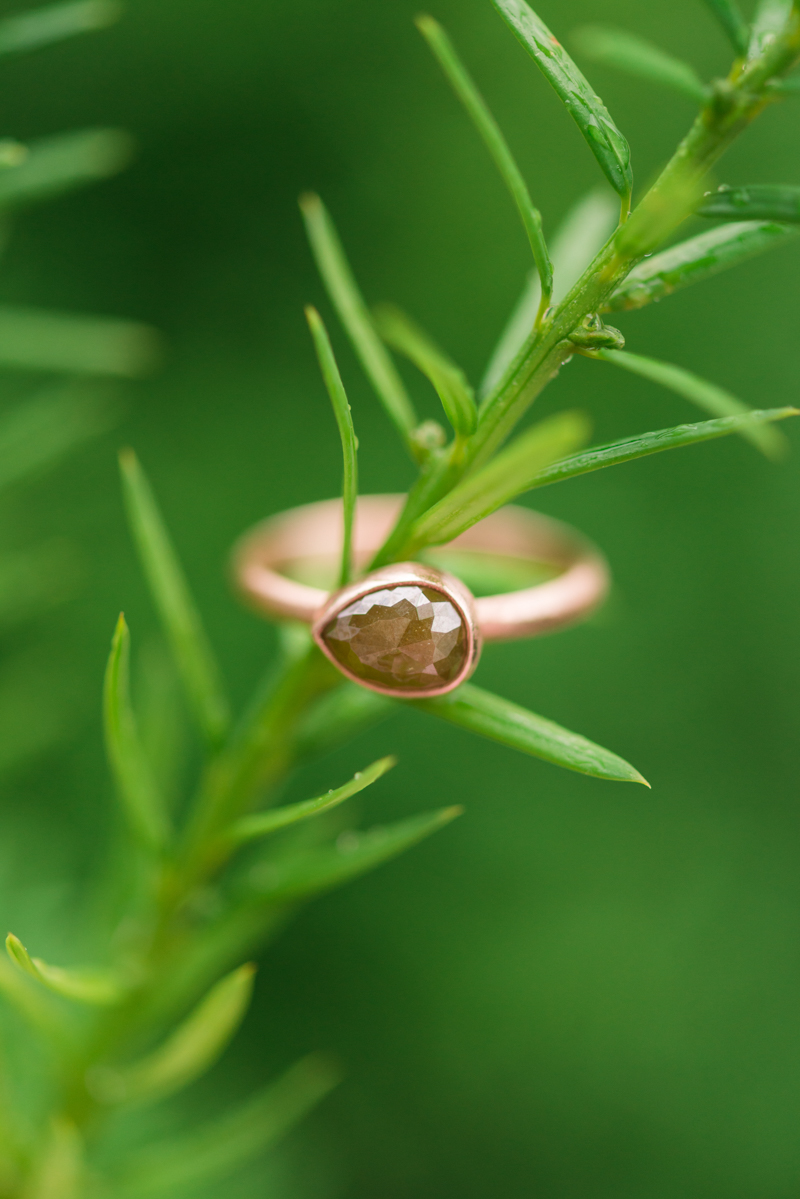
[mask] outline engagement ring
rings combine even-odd
[[[601,553],[567,525],[520,507],[509,505],[481,521],[446,545],[425,551],[426,561],[397,563],[382,567],[333,592],[314,584],[334,578],[341,553],[343,523],[340,499],[297,507],[266,520],[244,536],[234,550],[234,574],[238,587],[250,605],[269,617],[307,622],[320,649],[347,678],[375,691],[396,697],[419,698],[444,694],[461,685],[475,670],[483,641],[531,637],[559,629],[588,615],[608,593],[609,572]],[[353,560],[356,571],[365,570],[391,532],[405,501],[403,495],[360,496],[353,528]],[[491,574],[513,580],[541,579],[521,589],[477,597],[455,571],[473,581]]]

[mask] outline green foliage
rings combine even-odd
[[[68,2],[49,5],[7,17],[0,22],[0,54],[9,54],[37,49],[75,35],[103,28],[114,23],[121,15],[122,5],[115,0],[68,0]]]
[[[337,1084],[338,1073],[334,1064],[319,1054],[300,1061],[277,1081],[266,1087],[241,1106],[219,1119],[201,1126],[183,1137],[147,1148],[118,1173],[114,1180],[125,1199],[157,1199],[159,1195],[173,1196],[177,1190],[221,1182],[243,1164],[260,1154],[288,1131]]]
[[[249,1007],[254,983],[255,967],[250,963],[238,968],[215,985],[196,1008],[162,1045],[146,1058],[119,1071],[114,1078],[114,1097],[121,1101],[139,1102],[163,1097],[183,1088],[206,1071],[219,1057],[235,1034]]]
[[[527,187],[500,129],[459,58],[448,36],[439,24],[428,15],[417,18],[417,25],[430,46],[457,95],[467,111],[493,159],[517,207],[529,240],[539,276],[542,294],[537,323],[548,307],[553,288],[553,271],[542,229],[541,215],[533,204]]]
[[[710,414],[724,417],[751,413],[754,411],[723,389],[702,379],[680,367],[623,351],[600,348],[593,356],[670,389]],[[742,425],[740,430],[741,436],[750,441],[769,457],[780,457],[786,450],[787,444],[781,434],[767,423],[761,424],[750,421]]]
[[[524,0],[493,0],[494,5],[510,26],[521,43],[531,55],[575,121],[612,187],[622,197],[624,206],[628,204],[633,186],[633,178],[630,165],[630,148],[591,86],[553,34]]]
[[[785,185],[774,185],[768,184],[734,188],[725,186],[708,196],[698,210],[698,215],[726,220],[751,220],[777,222],[800,223],[800,187]]]
[[[681,448],[736,433],[742,434],[746,430],[764,423],[783,420],[800,414],[800,408],[785,407],[771,410],[756,410],[742,415],[725,417],[696,424],[685,424],[628,438],[569,456],[540,472],[533,486],[539,487],[572,478],[610,466],[617,465],[667,450]]]
[[[63,373],[68,375],[134,378],[151,372],[159,361],[159,341],[150,328],[134,322],[8,306],[0,308],[0,365],[9,368]]]
[[[618,217],[618,206],[612,194],[606,188],[590,192],[572,207],[556,231],[552,245],[552,254],[555,282],[552,301],[560,304],[614,231]],[[480,388],[481,395],[486,396],[494,390],[517,355],[524,346],[534,325],[541,298],[541,285],[535,271],[530,277],[491,357]]]
[[[54,136],[22,147],[14,163],[0,172],[0,211],[13,210],[52,198],[61,194],[114,175],[126,166],[130,160],[133,148],[131,139],[121,131],[113,129],[89,129]]]
[[[436,391],[448,420],[455,433],[462,437],[468,437],[475,431],[477,420],[474,392],[461,369],[446,356],[420,328],[395,306],[384,305],[376,313],[377,326],[385,341],[396,350],[408,357],[429,380]]]
[[[346,832],[340,835],[334,844],[299,852],[273,861],[269,859],[250,873],[250,892],[267,902],[295,902],[334,888],[361,875],[410,848],[461,815],[462,809],[456,805],[441,810],[412,817],[364,832]]]
[[[796,236],[800,230],[781,224],[745,221],[719,227],[680,243],[637,264],[603,304],[603,311],[625,311],[641,308],[687,286],[710,278]]]
[[[318,196],[306,195],[301,198],[300,205],[316,262],[332,303],[338,314],[365,371],[389,417],[409,446],[412,432],[418,423],[415,411],[397,371],[381,342],[346,258],[331,218]]]
[[[621,758],[586,739],[505,699],[490,694],[470,684],[464,684],[457,691],[435,698],[414,701],[415,706],[469,731],[568,769],[597,778],[623,782],[635,782],[650,786],[639,772]]]
[[[115,631],[105,676],[104,697],[104,724],[107,755],[122,806],[133,833],[146,849],[156,852],[163,850],[170,836],[165,811],[140,743],[130,696],[129,673],[130,637],[124,616],[120,615]]]
[[[218,744],[225,733],[229,721],[228,704],[222,687],[220,674],[197,611],[149,485],[133,452],[127,449],[120,456],[123,490],[131,528],[145,573],[167,637],[182,677],[187,696],[200,728],[211,745]]]
[[[376,762],[362,771],[356,773],[353,779],[319,797],[242,818],[229,828],[228,835],[233,842],[245,842],[260,839],[291,825],[325,813],[366,788],[381,777],[396,764],[396,758],[388,757]]]
[[[583,27],[574,34],[573,39],[578,49],[587,57],[596,62],[610,66],[681,93],[696,103],[705,103],[710,93],[692,66],[668,54],[648,41],[626,31],[609,27],[592,25]]]
[[[122,989],[119,980],[108,971],[90,970],[70,970],[50,965],[38,958],[32,958],[20,940],[10,932],[6,939],[6,947],[9,957],[22,970],[53,992],[69,999],[94,1006],[108,1006],[120,1001]]]
[[[532,487],[543,469],[563,457],[587,440],[589,431],[587,419],[580,413],[564,413],[549,418],[523,434],[491,462],[462,481],[413,525],[409,533],[408,552],[415,552],[424,546],[446,543],[485,517]]]
[[[735,0],[705,0],[728,37],[735,51],[740,55],[746,55],[749,43],[750,30]]]
[[[611,751],[470,683],[436,700],[392,701],[345,683],[304,632],[285,637],[279,662],[235,723],[211,646],[155,496],[132,450],[121,456],[123,492],[131,530],[185,697],[201,736],[193,781],[175,797],[180,720],[166,671],[131,689],[129,630],[120,617],[105,676],[103,719],[111,774],[124,812],[118,853],[130,872],[118,934],[101,957],[110,966],[68,970],[33,957],[13,934],[0,967],[0,992],[41,1040],[49,1072],[47,1096],[34,1115],[35,1131],[13,1146],[20,1165],[8,1199],[82,1199],[83,1193],[133,1198],[228,1186],[232,1173],[271,1144],[334,1085],[337,1073],[323,1059],[309,1058],[239,1108],[126,1159],[112,1148],[129,1106],[165,1100],[203,1076],[231,1043],[251,1001],[254,969],[248,960],[300,903],[360,876],[442,829],[462,811],[453,804],[369,829],[340,831],[335,808],[382,777],[395,761],[384,757],[343,785],[309,800],[276,806],[281,788],[295,765],[340,746],[359,731],[406,705],[531,756],[596,779],[647,784],[639,771]],[[538,269],[491,360],[479,406],[462,371],[415,325],[395,309],[369,313],[330,218],[316,195],[300,202],[324,286],[370,382],[419,469],[401,515],[376,561],[397,562],[451,539],[523,492],[659,452],[738,432],[771,453],[778,447],[771,424],[799,413],[790,407],[751,411],[727,393],[678,367],[619,351],[623,335],[603,323],[601,312],[639,307],[735,264],[796,233],[788,189],[760,189],[762,210],[650,257],[694,210],[718,157],[779,93],[776,89],[800,59],[800,22],[785,0],[764,0],[757,10],[746,64],[735,64],[729,79],[708,91],[688,67],[628,34],[583,33],[584,50],[696,98],[703,111],[669,163],[628,219],[633,180],[628,145],[581,72],[525,0],[493,1],[571,114],[623,205],[615,232],[607,194],[589,196],[574,209],[553,242],[553,271],[535,207],[499,129],[442,29],[429,17],[419,25],[477,128],[520,209]],[[540,392],[577,352],[665,385],[715,416],[713,420],[640,434],[587,450],[588,422],[580,412],[557,412],[510,439]],[[153,364],[153,334],[127,323],[0,308],[0,363],[70,375],[137,375]],[[50,465],[109,421],[109,403],[78,384],[31,397],[0,420],[0,488]],[[8,143],[0,183],[0,206],[10,210],[118,169],[124,146],[116,134],[95,130],[23,149]],[[341,581],[351,576],[357,445],[350,409],[327,331],[315,308],[307,317],[344,449],[344,526]],[[437,423],[422,426],[382,337],[417,365],[436,389],[454,433],[450,441]],[[29,46],[105,21],[108,6],[73,4],[33,14]],[[744,25],[732,4],[712,3],[740,52]]]
[[[317,311],[309,306],[306,310],[307,320],[313,337],[321,370],[333,407],[341,439],[343,458],[343,513],[344,527],[342,545],[342,559],[339,580],[342,586],[349,582],[352,574],[352,534],[358,488],[357,463],[357,441],[352,420],[351,410],[326,329]]]

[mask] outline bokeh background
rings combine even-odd
[[[532,1194],[547,1199],[785,1199],[800,1187],[800,823],[798,815],[800,436],[790,427],[795,456],[774,466],[734,439],[644,461],[536,494],[538,507],[574,523],[606,549],[617,579],[612,603],[592,624],[549,639],[487,650],[477,681],[601,742],[631,760],[652,781],[653,791],[583,779],[407,712],[309,769],[291,787],[297,798],[333,784],[381,753],[398,752],[402,763],[363,803],[367,823],[458,801],[466,816],[421,848],[306,910],[264,955],[253,1013],[205,1093],[241,1093],[309,1049],[332,1049],[345,1065],[345,1081],[291,1143],[229,1194],[358,1199],[481,1199]],[[123,522],[114,451],[132,443],[151,473],[237,699],[242,703],[273,652],[276,634],[237,606],[224,575],[228,546],[247,525],[279,508],[336,494],[340,472],[338,441],[301,313],[309,300],[329,313],[303,238],[295,197],[317,188],[333,211],[369,300],[392,299],[413,312],[477,379],[528,270],[527,244],[489,162],[412,25],[413,0],[134,0],[116,29],[5,64],[0,80],[1,132],[24,139],[86,124],[120,124],[137,138],[137,160],[120,178],[25,215],[1,267],[0,300],[135,317],[162,329],[167,349],[162,371],[125,389],[125,420],[37,485],[20,491],[6,517],[18,538],[67,537],[81,548],[84,582],[73,600],[25,633],[68,701],[69,727],[59,747],[3,782],[2,895],[7,923],[56,959],[82,909],[83,880],[103,862],[111,800],[100,743],[99,696],[104,660],[117,611],[124,608],[140,647],[156,628]],[[686,365],[762,407],[798,402],[800,246],[791,246],[641,313],[619,318],[631,348]],[[447,24],[509,136],[549,228],[600,176],[578,132],[486,0],[435,0],[432,12]],[[626,25],[690,60],[707,76],[726,70],[727,49],[701,0],[541,0],[540,13],[563,39],[589,19]],[[541,410],[578,405],[591,413],[597,441],[692,418],[682,400],[598,364],[576,361],[547,393]],[[688,102],[594,67],[587,70],[631,143],[640,184],[656,172],[693,115]],[[334,334],[360,437],[363,489],[399,490],[409,481],[405,459],[338,330]],[[724,161],[719,182],[800,181],[797,107],[769,112]],[[434,399],[409,376],[421,407],[434,416]]]

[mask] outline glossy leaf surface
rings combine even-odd
[[[753,59],[760,55],[767,47],[783,30],[786,25],[792,10],[793,0],[759,0],[752,23],[747,54],[748,59]]]
[[[600,99],[563,47],[537,15],[524,0],[493,0],[494,5],[510,26],[521,43],[533,58],[575,121],[602,169],[615,191],[625,199],[630,196],[633,185],[629,146]]]
[[[625,351],[611,350],[599,350],[594,357],[656,383],[680,395],[712,415],[720,417],[752,413],[753,409],[722,388],[703,379],[681,367],[659,361]],[[750,423],[742,428],[741,435],[770,457],[779,457],[786,449],[786,439],[768,423]]]
[[[544,486],[663,451],[680,448],[736,433],[742,433],[746,427],[786,419],[800,414],[800,408],[786,407],[770,410],[756,410],[740,416],[731,416],[694,424],[685,424],[639,435],[602,446],[594,447],[582,453],[572,455],[543,470],[533,486]]]
[[[628,311],[643,307],[687,286],[707,279],[769,249],[783,244],[800,233],[800,229],[782,224],[747,221],[719,227],[682,242],[639,263],[604,305],[604,311]]]
[[[723,187],[706,197],[697,212],[701,216],[733,221],[752,220],[791,223],[800,223],[800,186],[759,184],[740,187]]]
[[[244,817],[231,827],[227,835],[235,842],[244,842],[258,839],[293,824],[318,815],[335,807],[374,783],[396,764],[395,757],[385,757],[359,772],[348,782],[316,798]]]
[[[469,731],[576,772],[607,780],[639,783],[650,786],[637,770],[618,756],[588,740],[508,700],[491,694],[470,684],[463,684],[459,689],[446,695],[426,700],[410,701],[417,707]]]

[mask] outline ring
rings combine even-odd
[[[444,546],[425,554],[439,564],[408,562],[382,567],[333,592],[312,584],[336,576],[344,531],[340,499],[304,505],[268,519],[243,536],[233,551],[234,582],[249,605],[268,617],[307,622],[320,649],[346,677],[378,693],[409,698],[433,697],[454,690],[475,670],[483,642],[536,636],[567,626],[588,615],[604,599],[609,587],[609,570],[600,552],[568,526],[526,509],[510,505],[487,517]],[[353,560],[356,571],[365,569],[392,530],[406,499],[402,495],[359,496],[353,528]],[[466,584],[445,566],[455,564],[465,576],[489,561],[512,578],[545,577],[531,586],[476,598]]]

